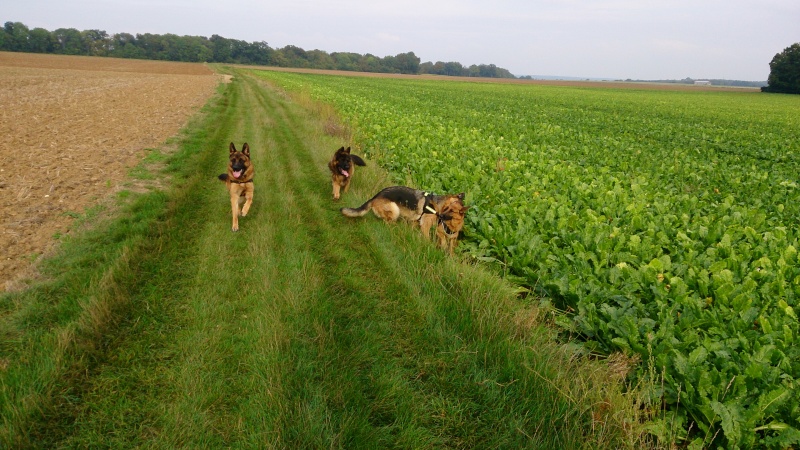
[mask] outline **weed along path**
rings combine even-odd
[[[405,224],[386,225],[371,216],[358,220],[343,218],[338,208],[358,205],[389,181],[368,159],[339,203],[333,202],[326,164],[336,148],[350,143],[324,133],[325,109],[299,104],[244,69],[222,69],[234,77],[184,134],[180,150],[168,164],[174,187],[122,202],[119,215],[69,241],[50,264],[53,280],[2,298],[1,447],[291,448],[622,448],[633,446],[630,423],[616,408],[628,401],[603,363],[580,361],[554,343],[535,308],[516,298],[513,288],[480,268],[446,256]],[[251,213],[239,220],[240,232],[231,233],[228,194],[215,176],[224,172],[231,140],[239,148],[247,141],[255,167],[255,195]]]

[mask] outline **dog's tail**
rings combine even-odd
[[[357,208],[341,208],[341,212],[344,216],[353,218],[357,217],[361,217],[367,214],[371,207],[374,198],[372,198],[359,207]]]
[[[227,181],[228,179],[228,174],[226,173],[222,174],[221,174],[218,176],[219,180],[223,181]]]
[[[352,155],[351,153],[351,159],[353,163],[359,166],[366,166],[366,164],[362,158],[356,155]]]

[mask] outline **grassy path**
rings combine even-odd
[[[16,447],[279,448],[620,448],[628,444],[624,421],[610,407],[623,397],[598,366],[576,361],[552,343],[545,329],[537,325],[537,311],[514,298],[513,289],[479,269],[445,256],[406,225],[387,226],[371,217],[349,221],[337,211],[343,204],[356,205],[387,183],[374,166],[358,171],[352,189],[338,205],[332,201],[326,161],[342,142],[324,134],[318,118],[241,70],[207,114],[206,122],[192,126],[172,164],[177,186],[167,193],[152,193],[126,207],[124,217],[68,246],[53,266],[64,273],[57,281],[2,299],[0,323],[8,368],[0,371],[3,423],[0,443]],[[231,233],[227,193],[215,177],[224,170],[228,142],[249,143],[256,167],[254,207],[235,233]],[[30,326],[33,316],[55,309],[62,311]]]

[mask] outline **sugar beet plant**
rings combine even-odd
[[[585,338],[587,349],[602,353],[620,351],[640,356],[642,363],[633,377],[653,382],[653,405],[667,405],[653,425],[654,434],[681,431],[677,438],[692,447],[785,448],[800,444],[800,352],[796,306],[800,293],[800,226],[800,99],[747,92],[679,92],[353,78],[313,75],[262,73],[286,90],[305,90],[314,98],[334,105],[355,132],[355,141],[399,181],[437,192],[467,192],[470,211],[462,250],[479,259],[496,262],[565,313],[559,324]]]

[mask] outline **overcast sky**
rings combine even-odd
[[[767,80],[771,58],[800,39],[800,0],[361,0],[2,0],[2,22],[11,21],[52,31],[58,28],[99,29],[110,33],[145,33],[207,36],[217,35],[250,42],[265,41],[272,48],[294,45],[311,51],[370,53],[380,57],[413,51],[423,62],[454,61],[464,64],[494,64],[518,75],[545,75],[645,79],[719,78],[756,81]]]

